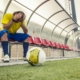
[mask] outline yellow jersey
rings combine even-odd
[[[21,22],[16,23],[14,22],[12,26],[8,29],[9,32],[14,34],[14,33],[18,32],[17,31],[21,26]],[[8,13],[4,15],[2,19],[2,24],[7,24],[12,20],[13,16],[13,14]],[[3,25],[1,29],[2,31],[3,29]],[[26,27],[26,24],[25,25]]]

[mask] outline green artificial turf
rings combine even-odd
[[[12,66],[8,66],[0,67],[0,80],[80,80],[80,59],[78,58],[76,59],[61,60],[60,60],[45,62],[44,65],[40,66],[34,66],[34,67],[29,65],[29,64],[18,65]]]

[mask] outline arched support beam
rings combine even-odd
[[[56,12],[49,17],[45,22],[42,27],[41,32],[40,30],[40,35],[41,35],[45,25],[47,22],[48,20],[49,22],[49,19],[53,16],[54,16],[59,13],[63,11],[64,10],[59,10],[61,11]],[[56,25],[55,23],[54,25]]]
[[[35,10],[33,11],[28,20],[27,25],[28,25],[30,20],[32,16],[38,8],[47,2],[51,0],[45,0],[45,1],[41,3],[41,4],[37,6]]]
[[[73,23],[71,24],[70,24],[63,29],[60,34],[58,39],[59,39],[63,31],[68,27],[77,23]],[[73,30],[73,29],[72,28],[72,30]]]
[[[8,8],[10,5],[12,1],[13,0],[9,0],[9,1],[4,11],[4,14],[3,15],[7,12]]]

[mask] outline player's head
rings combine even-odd
[[[24,20],[26,16],[23,11],[17,11],[13,13],[13,16],[17,14],[18,15],[21,17],[16,21],[18,22],[22,22]]]

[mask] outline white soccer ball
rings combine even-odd
[[[39,47],[34,47],[30,49],[29,50],[26,57],[33,65],[42,65],[46,60],[46,56],[44,51]]]

